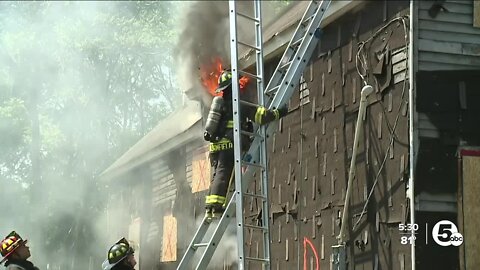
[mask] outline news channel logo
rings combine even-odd
[[[459,246],[463,243],[464,239],[462,234],[458,230],[457,226],[452,222],[448,220],[442,220],[437,222],[434,226],[431,231],[431,235],[436,244],[446,247],[449,246]],[[401,244],[405,245],[408,244],[414,244],[417,238],[416,236],[423,231],[417,223],[410,224],[406,224],[399,224],[399,230],[401,235],[400,240]],[[431,228],[427,222],[425,225],[425,244],[428,245],[429,241],[428,232],[429,234],[429,228]]]
[[[435,224],[432,230],[432,238],[438,245],[443,246],[460,246],[463,242],[463,236],[458,230],[457,226],[453,222],[446,220],[441,220]]]

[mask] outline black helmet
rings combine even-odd
[[[124,238],[122,238],[110,248],[108,252],[107,259],[103,262],[102,267],[104,270],[108,270],[112,268],[124,259],[129,255],[134,253],[134,249],[130,246],[129,242]]]
[[[224,90],[231,85],[232,81],[232,74],[230,70],[225,70],[219,75],[218,80],[218,88],[216,89],[216,93],[218,93]]]

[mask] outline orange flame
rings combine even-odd
[[[217,57],[208,65],[201,65],[200,70],[200,78],[203,84],[208,91],[212,96],[222,96],[222,93],[216,93],[215,91],[218,86],[218,79],[223,70],[221,59]],[[239,80],[240,90],[243,91],[246,87],[250,80],[250,78],[246,77],[241,77]]]
[[[250,78],[246,77],[241,77],[239,80],[240,90],[244,90],[249,82],[250,80]]]
[[[215,90],[217,89],[218,85],[218,78],[221,73],[223,70],[221,59],[217,57],[217,58],[214,59],[210,65],[202,65],[200,68],[200,75],[202,83],[206,88],[211,95],[214,96],[218,96],[222,94],[220,93],[216,93]]]

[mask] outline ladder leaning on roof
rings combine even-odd
[[[245,261],[255,261],[263,264],[263,269],[271,269],[268,204],[268,183],[266,147],[266,137],[274,131],[274,125],[270,125],[266,128],[260,127],[252,134],[240,129],[240,104],[265,106],[269,109],[279,108],[285,105],[292,95],[307,64],[319,40],[318,29],[331,0],[327,1],[311,1],[284,53],[266,88],[264,88],[262,26],[261,17],[261,1],[253,0],[254,17],[236,12],[236,1],[229,1],[231,56],[233,113],[234,117],[235,191],[228,203],[224,213],[218,223],[211,223],[204,218],[187,249],[177,269],[182,270],[189,269],[190,263],[196,252],[200,254],[200,258],[194,269],[206,269],[219,242],[232,218],[236,216],[238,258],[238,270],[245,270]],[[262,257],[246,257],[244,247],[244,228],[263,231],[263,253],[258,252]],[[252,225],[244,223],[243,208],[243,196],[253,197],[262,200],[262,211],[261,224]],[[240,75],[250,77],[256,81],[258,96],[258,104],[253,104],[240,100],[238,80]],[[256,51],[256,75],[238,69],[238,45],[247,47]],[[240,17],[254,22],[255,30],[255,46],[238,40],[237,33],[237,19]],[[244,192],[253,178],[253,172],[260,168],[261,186],[261,194],[253,194]],[[252,157],[248,162],[243,160],[240,146],[241,134],[253,135],[254,139],[246,156]],[[201,242],[211,224],[215,226],[213,233],[205,242]],[[242,166],[247,168],[242,174]]]

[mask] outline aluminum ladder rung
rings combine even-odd
[[[198,244],[194,244],[193,247],[197,248],[200,247],[204,247],[208,246],[209,243],[196,243]]]
[[[245,257],[246,260],[252,261],[256,261],[264,263],[269,263],[269,259],[262,258],[252,257]]]
[[[276,92],[280,87],[280,85],[278,85],[265,91],[265,94],[270,95],[268,94],[276,93]]]
[[[248,228],[252,228],[253,229],[265,231],[265,232],[269,230],[268,228],[262,226],[258,226],[254,225],[244,224],[244,227]]]
[[[248,132],[248,131],[241,130],[240,132],[241,134],[253,137],[258,137],[262,138],[264,137],[260,135],[260,134],[252,132]]]
[[[245,192],[244,194],[243,192],[243,196],[245,196],[257,198],[264,200],[266,200],[266,196],[265,195],[252,193]]]
[[[305,36],[301,36],[303,37],[291,43],[290,46],[291,49],[295,49],[297,48],[297,44],[298,46],[305,38]]]
[[[262,78],[258,76],[245,71],[239,70],[238,73],[242,75],[245,75],[251,78],[253,78],[257,80],[261,80]]]
[[[239,101],[239,102],[244,105],[246,105],[252,107],[257,107],[260,105],[258,104],[257,104],[250,102],[242,100]]]
[[[238,43],[251,49],[258,51],[260,51],[260,48],[257,47],[241,41],[238,41]]]
[[[264,169],[266,167],[260,164],[250,162],[244,161],[243,160],[241,161],[242,165],[250,166]]]
[[[249,15],[247,15],[243,13],[237,12],[237,15],[244,18],[248,19],[257,23],[260,21],[256,18]]]
[[[311,21],[316,15],[317,14],[314,14],[310,16],[305,19],[301,22],[301,25],[305,27],[306,26],[308,25],[306,23]]]
[[[291,65],[293,61],[294,60],[291,60],[286,63],[280,66],[279,71],[286,70],[287,68],[287,67],[291,66]]]

